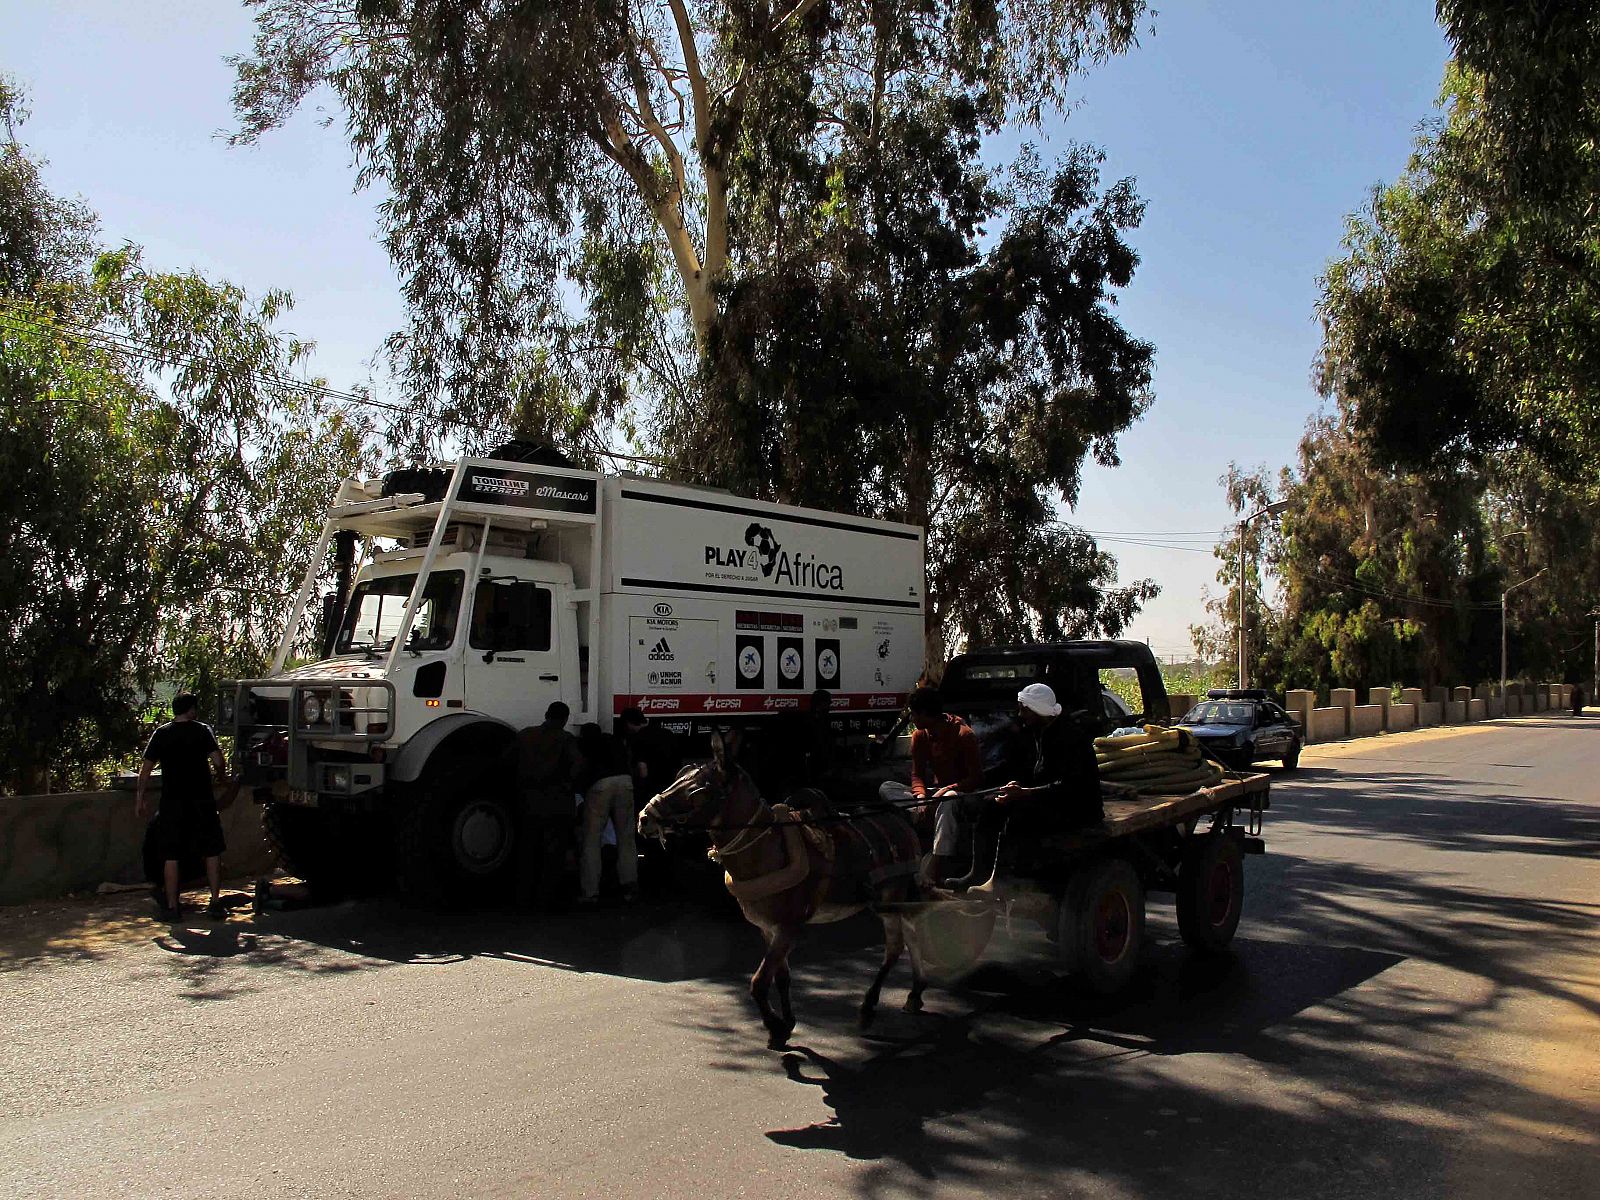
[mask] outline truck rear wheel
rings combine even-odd
[[[431,904],[446,904],[491,898],[505,892],[515,871],[518,828],[514,803],[510,795],[469,779],[452,778],[451,770],[438,770],[416,787],[401,806],[397,826],[398,872],[401,892],[409,898]]]
[[[1086,866],[1073,876],[1061,901],[1058,916],[1059,947],[1065,966],[1081,975],[1094,991],[1112,995],[1127,985],[1136,970],[1144,938],[1145,918],[1145,892],[1136,870],[1123,858],[1110,858]]]
[[[1215,953],[1224,950],[1232,941],[1241,916],[1244,887],[1242,849],[1236,839],[1220,832],[1193,839],[1180,865],[1176,904],[1179,929],[1184,942],[1197,951]]]

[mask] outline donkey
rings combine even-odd
[[[748,988],[768,1032],[770,1049],[784,1048],[794,1028],[788,957],[803,925],[841,920],[871,906],[884,924],[884,959],[861,1003],[857,1018],[862,1029],[872,1022],[885,979],[909,944],[913,984],[904,1007],[909,1013],[922,1011],[925,982],[914,925],[907,912],[884,906],[917,898],[921,846],[909,818],[898,812],[817,821],[783,805],[767,806],[748,774],[734,762],[734,737],[712,736],[712,760],[685,768],[673,783],[644,806],[637,827],[643,837],[661,837],[669,826],[704,829],[712,842],[711,856],[725,868],[725,882],[749,921],[761,931],[768,948]],[[770,1005],[769,990],[776,982],[779,1009]]]

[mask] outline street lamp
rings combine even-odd
[[[1502,593],[1501,601],[1502,633],[1500,685],[1500,695],[1503,703],[1506,697],[1507,654],[1506,600],[1511,591],[1533,581],[1547,572],[1549,567],[1541,569],[1533,575],[1506,588]]]
[[[1247,687],[1246,609],[1245,603],[1246,579],[1244,566],[1245,536],[1246,527],[1260,517],[1281,515],[1290,505],[1286,499],[1267,505],[1238,522],[1238,589],[1239,597],[1238,642],[1238,661],[1239,689]]]

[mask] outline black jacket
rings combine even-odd
[[[1097,822],[1103,818],[1099,778],[1092,730],[1069,714],[1063,713],[1032,736],[1033,762],[1027,777],[1019,781],[1030,787],[1044,786],[1048,790],[1027,800],[1026,810],[1029,821],[1042,829],[1074,827]]]

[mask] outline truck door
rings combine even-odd
[[[541,722],[547,706],[562,696],[561,663],[553,611],[553,593],[549,587],[523,580],[503,579],[478,582],[474,597],[465,668],[467,707],[503,719],[518,729]]]

